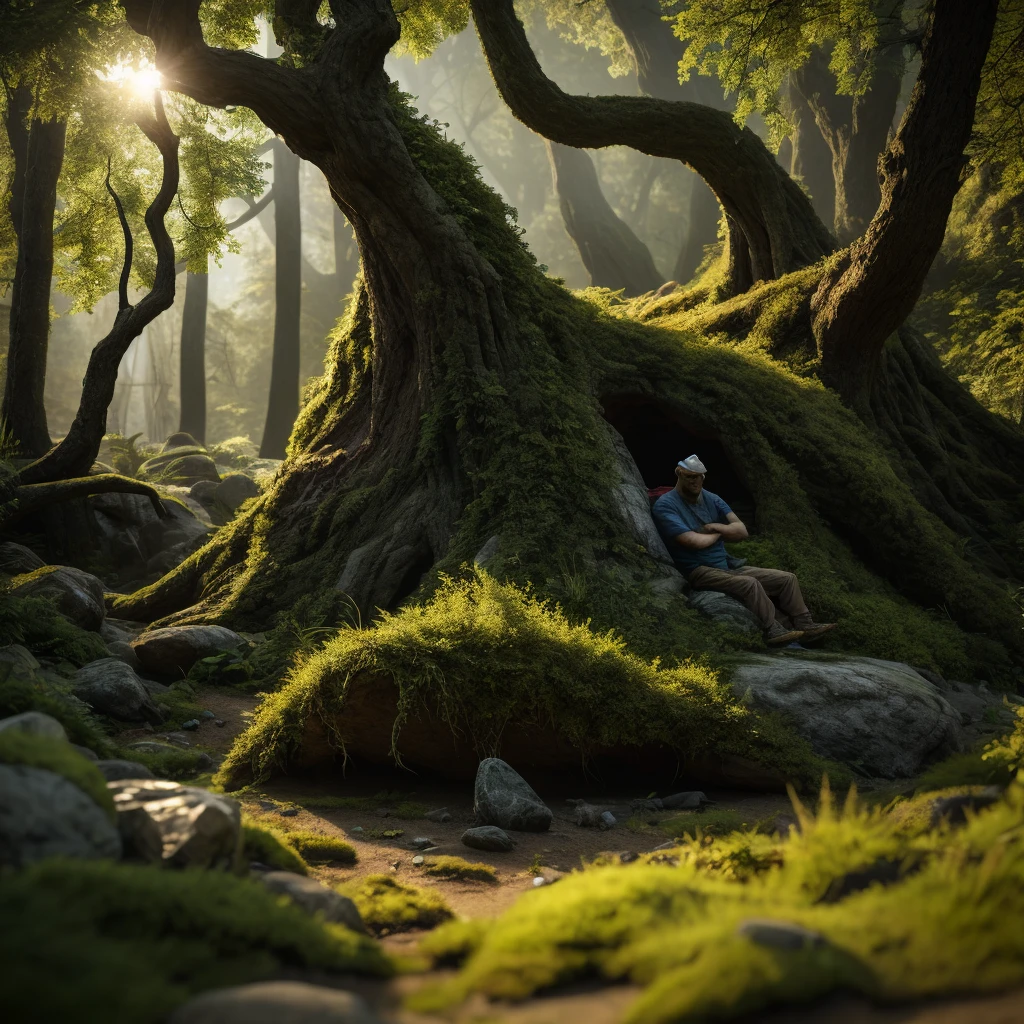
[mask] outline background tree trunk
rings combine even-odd
[[[301,215],[299,184],[299,157],[278,140],[274,146],[275,299],[275,316],[271,373],[267,414],[259,452],[261,458],[284,458],[288,441],[299,409],[301,294],[302,290]]]
[[[586,152],[547,141],[546,145],[553,181],[566,230],[576,247],[589,274],[592,285],[623,291],[626,296],[636,296],[660,287],[664,280],[658,272],[649,251],[626,223],[620,219],[605,198],[592,160]]]
[[[182,315],[180,347],[180,413],[178,430],[189,434],[202,444],[206,441],[206,388],[205,349],[209,283],[208,270],[200,272],[186,271],[185,297]]]
[[[810,194],[812,204],[821,221],[828,225],[834,225],[836,218],[835,195],[836,191],[831,152],[815,122],[813,114],[802,94],[789,78],[784,88],[784,104],[787,113],[793,123],[793,129],[789,137],[789,160],[782,162],[792,177],[802,183]]]
[[[20,86],[8,106],[7,129],[16,164],[10,208],[19,248],[11,297],[10,334],[1,417],[25,456],[39,456],[50,448],[44,401],[44,394],[50,319],[50,294],[53,269],[53,234],[57,182],[63,162],[67,123],[59,120],[42,121],[33,117],[26,129],[24,120],[29,114],[32,100],[30,91]]]

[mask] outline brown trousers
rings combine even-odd
[[[768,628],[776,619],[777,609],[792,621],[810,618],[795,574],[785,571],[752,567],[746,567],[736,570],[722,570],[706,566],[698,566],[686,576],[690,586],[699,590],[712,590],[725,593],[741,601],[757,617],[763,628]]]

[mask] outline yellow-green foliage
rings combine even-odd
[[[0,960],[5,965],[4,1012],[6,1019],[47,1022],[74,1021],[83,1024],[159,1024],[171,1010],[197,991],[279,976],[284,968],[382,975],[390,974],[390,964],[375,942],[336,924],[324,923],[270,893],[258,883],[219,872],[170,872],[159,868],[84,862],[49,861],[0,878]]]
[[[496,885],[498,881],[495,870],[492,866],[477,862],[469,862],[459,856],[440,856],[429,859],[423,866],[423,873],[430,876],[465,881],[481,881]]]
[[[312,862],[335,862],[348,865],[354,864],[357,859],[356,851],[350,844],[336,837],[324,835],[305,830],[287,831],[287,840],[305,860]]]
[[[113,799],[107,787],[106,780],[95,765],[76,751],[65,741],[53,738],[31,735],[11,729],[0,732],[0,764],[21,765],[48,770],[62,776],[77,786],[107,812],[112,821],[115,816]]]
[[[994,740],[986,746],[985,752],[982,756],[984,760],[995,765],[1001,765],[1007,770],[1015,773],[1024,770],[1024,706],[1018,705],[1015,709],[1016,721],[1012,730],[1001,738]]]
[[[624,1019],[631,1024],[659,1024],[733,1016],[775,1004],[808,999],[840,987],[890,1000],[1001,989],[1024,983],[1024,933],[1018,925],[1024,909],[1024,781],[1021,777],[998,804],[971,817],[963,828],[911,832],[884,811],[863,809],[852,796],[840,811],[825,792],[817,818],[797,805],[802,827],[785,838],[748,834],[689,841],[667,856],[655,853],[630,866],[597,866],[527,895],[489,927],[471,932],[442,928],[422,949],[438,961],[469,955],[459,976],[417,998],[420,1009],[459,1002],[473,992],[514,999],[589,975],[646,986]],[[784,950],[757,944],[737,932],[739,924],[752,917],[802,926],[826,938],[825,945]]]
[[[431,928],[453,916],[442,895],[431,889],[422,889],[402,883],[392,876],[380,874],[368,876],[339,887],[338,891],[352,899],[369,929],[377,935],[409,930]]]
[[[286,687],[265,699],[248,730],[235,743],[217,778],[231,789],[285,767],[297,749],[306,719],[315,714],[331,728],[335,716],[343,715],[349,681],[356,673],[367,672],[394,679],[400,694],[394,742],[400,751],[402,720],[439,701],[445,719],[470,733],[482,749],[497,749],[505,722],[556,724],[560,732],[584,753],[597,746],[634,745],[659,742],[689,755],[708,749],[745,755],[780,768],[796,780],[819,779],[827,764],[811,754],[809,746],[779,725],[744,706],[711,669],[690,663],[667,669],[630,654],[621,638],[569,622],[563,614],[513,586],[501,584],[480,570],[462,580],[448,580],[427,604],[385,616],[370,629],[344,629],[294,673]]]
[[[242,820],[244,855],[246,860],[260,862],[274,868],[304,875],[308,874],[308,866],[300,853],[285,832],[245,813]]]

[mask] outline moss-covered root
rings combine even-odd
[[[372,875],[339,887],[339,892],[351,898],[359,910],[365,924],[374,934],[380,936],[403,931],[431,928],[452,917],[452,912],[441,895],[432,889],[422,889],[402,883],[390,875]]]
[[[78,1024],[160,1024],[174,1007],[201,990],[273,977],[286,967],[324,971],[387,975],[392,965],[373,940],[315,918],[271,894],[257,883],[216,872],[170,872],[155,868],[96,863],[49,861],[0,879],[0,961],[4,966],[4,1019],[47,1022],[74,1021]]]
[[[496,999],[515,999],[594,974],[610,982],[628,980],[645,988],[625,1019],[630,1024],[651,1024],[729,1018],[770,1006],[806,1000],[839,988],[890,1001],[1007,989],[1024,983],[1024,933],[1018,925],[1024,909],[1024,777],[1019,777],[999,803],[975,815],[958,831],[944,825],[924,831],[906,830],[896,816],[863,808],[852,796],[840,810],[825,792],[817,818],[799,808],[803,828],[786,838],[737,833],[723,839],[687,841],[670,857],[654,854],[632,865],[595,867],[526,895],[500,918],[484,927],[445,926],[420,946],[437,963],[466,960],[456,979],[415,997],[419,1009],[440,1009],[477,992]]]

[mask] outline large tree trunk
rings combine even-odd
[[[657,288],[665,281],[658,272],[648,249],[627,224],[618,217],[603,194],[593,162],[585,152],[548,141],[547,149],[553,182],[564,224],[589,274],[591,285],[624,291],[625,296],[636,296]]]
[[[809,192],[814,209],[824,224],[834,224],[836,219],[836,187],[831,152],[814,120],[814,115],[803,96],[790,79],[784,87],[784,105],[793,125],[792,131],[788,139],[789,159],[781,161],[794,179],[802,183]]]
[[[180,412],[178,430],[189,434],[202,444],[206,442],[206,387],[205,348],[209,282],[208,271],[199,272],[187,271],[180,341]]]
[[[11,298],[10,331],[1,417],[24,456],[41,456],[50,446],[44,403],[44,394],[50,319],[50,294],[53,265],[53,234],[57,182],[63,162],[67,122],[57,119],[43,121],[33,117],[27,126],[32,104],[32,92],[23,85],[14,90],[7,111],[7,131],[16,166],[9,207],[18,244],[18,254]]]
[[[877,209],[881,197],[877,162],[886,147],[899,95],[904,69],[901,46],[883,44],[874,56],[873,71],[865,92],[852,97],[836,95],[834,76],[828,67],[828,56],[819,49],[814,50],[806,64],[791,76],[794,88],[810,111],[831,154],[835,201],[834,228],[837,238],[844,244],[861,235]]]
[[[298,413],[300,377],[300,336],[302,273],[301,238],[302,234],[299,183],[300,159],[281,142],[274,144],[275,294],[275,315],[270,385],[267,414],[259,452],[262,458],[284,459],[288,441]]]

